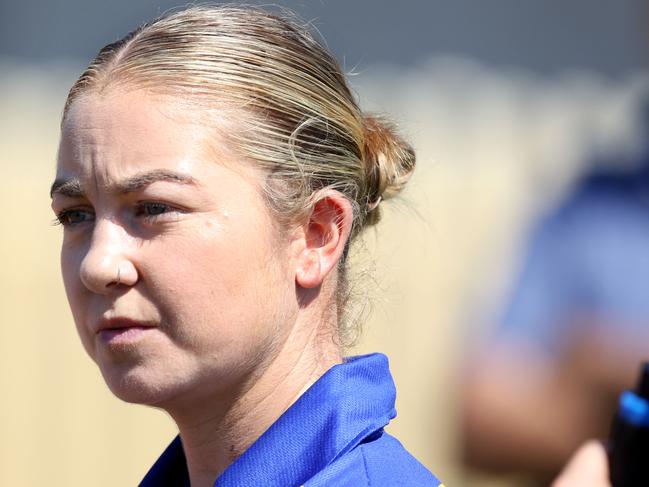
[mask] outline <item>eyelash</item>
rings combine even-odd
[[[87,210],[76,208],[71,209],[67,209],[59,212],[56,216],[52,223],[54,225],[60,225],[64,227],[68,227],[82,223],[81,221],[77,222],[73,222],[69,221],[71,215],[84,213],[89,215],[91,212]],[[88,221],[88,219],[84,219],[84,221]]]
[[[167,213],[171,211],[178,211],[178,210],[164,203],[156,202],[145,202],[137,204],[135,215],[138,216],[142,216],[145,218],[153,219]],[[164,211],[157,213],[149,214],[145,214],[147,207],[150,211],[154,207],[158,209],[163,209]]]
[[[135,216],[154,222],[166,214],[179,211],[181,211],[165,203],[155,202],[141,202],[136,205],[135,210]],[[60,211],[53,221],[53,225],[60,225],[64,227],[71,227],[91,220],[91,218],[85,218],[81,221],[71,222],[70,217],[75,214],[79,215],[82,214],[89,215],[93,213],[92,211],[81,208],[72,208]],[[150,211],[155,208],[154,212],[161,209],[162,211],[146,214]]]

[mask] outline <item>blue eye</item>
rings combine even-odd
[[[177,210],[169,205],[163,203],[151,202],[147,202],[145,203],[141,203],[137,206],[136,211],[136,216],[145,217],[155,217],[167,213],[172,212]]]
[[[92,211],[81,209],[70,209],[68,210],[64,210],[58,213],[54,222],[55,224],[59,224],[65,227],[75,225],[89,221],[94,220],[94,215]]]

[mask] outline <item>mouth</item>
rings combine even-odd
[[[107,344],[116,345],[120,344],[125,345],[133,342],[139,339],[148,332],[156,328],[156,325],[149,322],[140,321],[127,318],[113,318],[109,319],[102,319],[99,323],[96,332],[97,337],[103,342]]]

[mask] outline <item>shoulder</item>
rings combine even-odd
[[[304,487],[351,486],[355,487],[408,486],[436,487],[441,486],[439,480],[402,446],[398,440],[385,432],[381,431],[366,440],[348,452],[340,456],[307,482]]]

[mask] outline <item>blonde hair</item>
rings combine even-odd
[[[63,115],[64,120],[71,104],[82,95],[99,92],[111,86],[139,87],[188,100],[193,100],[207,107],[232,107],[242,109],[247,116],[237,118],[237,130],[227,135],[237,149],[268,174],[264,192],[270,207],[281,222],[288,222],[307,213],[322,188],[332,188],[341,192],[352,204],[355,216],[350,241],[365,227],[377,223],[380,217],[379,202],[398,194],[416,166],[413,149],[397,135],[393,125],[378,117],[363,115],[335,58],[318,43],[305,27],[291,18],[274,15],[261,9],[246,7],[195,6],[162,17],[140,27],[120,40],[103,48],[70,90]]]

